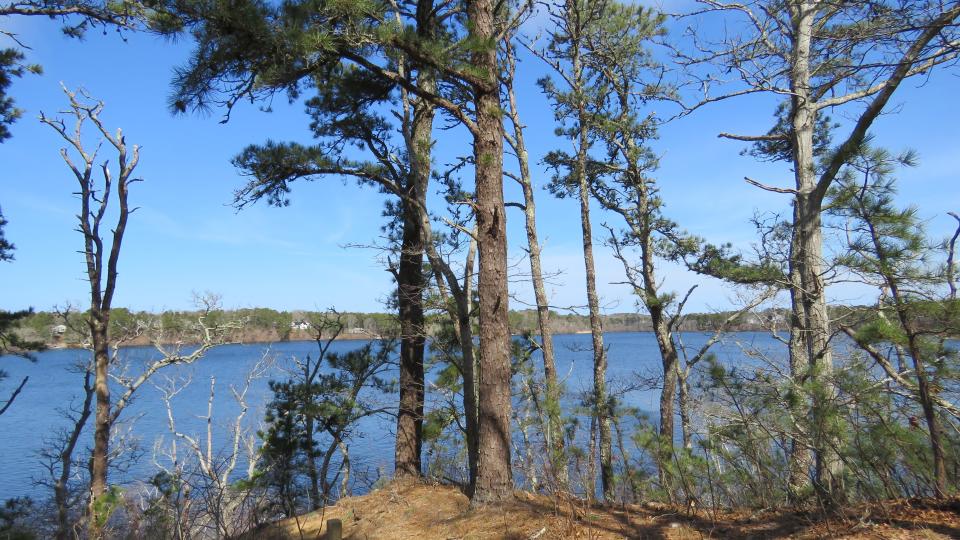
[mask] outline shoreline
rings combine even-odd
[[[300,338],[283,340],[271,339],[255,339],[230,341],[215,345],[214,347],[234,345],[275,344],[280,343],[315,342],[318,340],[311,338]],[[371,336],[359,334],[346,334],[337,337],[334,341],[369,341],[383,339],[382,336]],[[71,343],[67,344],[63,343],[56,343],[54,344],[47,344],[46,350],[81,350],[87,348],[79,344]],[[120,349],[143,347],[151,347],[155,343],[149,342],[132,342],[121,345]],[[200,342],[183,342],[179,345],[186,346],[197,346]],[[161,345],[172,345],[177,342],[161,342]]]
[[[259,339],[255,338],[236,341],[229,341],[214,346],[270,344],[316,342],[316,338],[304,338],[299,337],[292,339],[281,340],[275,339]],[[361,334],[342,334],[333,341],[367,341],[382,340],[383,336],[373,336]],[[62,343],[47,344],[47,350],[81,350],[86,348],[81,345],[73,343],[66,344]],[[611,330],[602,332],[606,334],[651,334],[654,330]],[[591,335],[591,330],[577,330],[579,331],[561,332],[552,333],[552,336],[576,336]],[[126,343],[120,346],[121,349],[154,346],[152,342],[144,341]],[[726,333],[733,334],[755,333],[760,332],[767,333],[767,330],[734,330]],[[688,330],[683,333],[713,333],[706,330]],[[197,346],[199,342],[179,343],[184,346]],[[511,333],[511,337],[522,337],[525,333]],[[162,342],[163,345],[171,345],[176,342]]]

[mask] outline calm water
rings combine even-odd
[[[47,437],[68,425],[58,411],[81,399],[82,376],[70,368],[90,353],[76,350],[55,350],[38,354],[36,364],[12,357],[0,357],[0,366],[11,375],[0,384],[0,399],[5,399],[25,375],[31,376],[29,382],[10,409],[0,417],[0,499],[28,495],[44,498],[48,493],[33,482],[44,474],[38,453]],[[270,345],[231,345],[214,349],[193,365],[169,367],[154,377],[153,382],[162,385],[166,377],[192,380],[191,384],[173,399],[172,405],[178,431],[202,437],[205,432],[205,421],[198,417],[206,414],[211,376],[216,378],[216,395],[214,403],[215,444],[226,444],[227,425],[236,415],[238,408],[229,390],[230,385],[242,386],[249,369],[266,353],[277,359],[277,366],[271,374],[274,379],[285,378],[280,369],[293,357],[316,356],[317,347],[314,342],[290,342]],[[167,415],[157,388],[148,383],[138,390],[138,397],[124,412],[121,418],[130,429],[130,437],[138,442],[143,454],[125,475],[111,476],[111,483],[150,478],[156,471],[153,448],[160,438],[170,441]],[[609,351],[609,375],[613,389],[636,381],[637,375],[654,376],[660,373],[659,355],[653,334],[643,333],[607,333],[604,339]],[[377,417],[364,420],[350,442],[351,458],[356,469],[381,470],[389,474],[393,469],[394,418]],[[566,380],[566,388],[572,395],[592,386],[592,357],[589,334],[555,336],[558,371]],[[711,349],[726,364],[750,362],[743,352],[745,346],[779,356],[783,354],[783,346],[764,333],[737,333]],[[256,426],[270,397],[267,377],[254,381],[247,396],[249,425]],[[626,404],[656,413],[658,390],[633,390],[623,397]],[[146,361],[156,353],[150,348],[130,348],[123,351],[135,365]],[[684,344],[694,351],[708,338],[707,334],[689,333],[684,335]],[[334,344],[331,351],[342,352],[363,346],[360,341],[343,341]],[[80,444],[89,445],[93,436],[87,431]]]

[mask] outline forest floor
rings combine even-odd
[[[343,526],[343,538],[354,540],[396,539],[439,540],[496,539],[524,540],[531,539],[618,539],[623,538],[680,540],[710,538],[714,539],[814,539],[829,538],[864,539],[960,539],[960,499],[937,502],[926,500],[903,500],[853,508],[828,518],[813,512],[725,512],[715,515],[708,511],[688,511],[654,504],[607,507],[587,507],[583,501],[523,493],[507,504],[470,510],[467,498],[456,487],[410,482],[395,482],[366,495],[342,499],[336,506],[280,522],[254,532],[247,538],[261,540],[324,539],[326,520],[341,519]]]

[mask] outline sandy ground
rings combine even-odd
[[[581,501],[518,492],[513,502],[471,510],[466,497],[455,487],[408,482],[395,482],[366,495],[343,499],[334,507],[286,520],[254,532],[245,538],[261,540],[324,539],[326,520],[337,518],[343,522],[343,538],[354,540],[395,539],[451,540],[488,539],[532,540],[541,539],[619,539],[624,538],[678,540],[710,538],[762,539],[773,538],[809,539],[832,538],[861,539],[960,539],[960,498],[943,502],[923,501],[891,501],[885,504],[852,508],[840,515],[825,519],[813,513],[750,512],[713,514],[705,511],[692,512],[655,505],[589,508]]]

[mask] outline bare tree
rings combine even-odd
[[[224,441],[216,441],[214,406],[217,387],[216,378],[211,375],[206,414],[200,417],[205,423],[205,431],[202,435],[182,432],[177,426],[173,403],[174,398],[190,385],[190,378],[178,380],[167,377],[163,385],[157,385],[166,410],[168,428],[172,437],[167,445],[163,439],[158,440],[155,451],[155,461],[182,492],[166,501],[174,516],[174,538],[206,537],[229,538],[248,530],[252,525],[249,518],[262,503],[252,485],[260,457],[258,438],[245,419],[249,410],[248,393],[253,382],[268,376],[274,365],[273,358],[268,351],[250,368],[240,387],[230,384],[229,391],[240,410],[228,423]],[[243,477],[247,482],[245,487],[238,487],[236,470],[242,459],[247,463]],[[170,464],[161,463],[157,458],[162,455]]]
[[[76,120],[71,131],[62,119],[49,118],[41,113],[40,121],[52,127],[70,146],[61,150],[61,155],[78,182],[81,207],[78,217],[80,231],[83,237],[87,279],[90,285],[90,313],[88,322],[94,356],[94,383],[96,398],[94,449],[91,462],[90,509],[90,532],[92,537],[99,538],[102,534],[102,518],[95,513],[97,499],[106,492],[110,429],[112,422],[109,381],[109,318],[118,276],[117,268],[122,241],[131,210],[128,203],[129,186],[138,180],[131,176],[139,160],[139,146],[129,148],[121,130],[112,135],[99,118],[105,105],[95,101],[83,91],[72,92],[63,87],[70,103],[70,109],[64,112]],[[99,134],[116,152],[118,172],[115,179],[109,167],[109,161],[105,161],[98,167],[96,161],[100,143],[91,151],[82,140],[83,128],[87,122],[91,123]],[[101,227],[109,205],[114,197],[118,206],[118,214],[109,247],[105,248]],[[102,173],[102,180],[97,180],[97,167]],[[79,157],[80,162],[76,164],[71,152]]]
[[[74,479],[73,467],[78,464],[76,453],[82,431],[86,425],[92,412],[94,394],[92,365],[80,364],[75,367],[75,371],[83,372],[83,391],[81,404],[72,403],[60,413],[68,420],[68,427],[53,435],[46,443],[40,453],[42,466],[47,470],[48,478],[39,480],[39,484],[52,489],[54,502],[57,511],[55,537],[59,540],[68,540],[79,535],[79,531],[74,530],[75,518],[70,514],[77,501],[76,486],[71,484]]]
[[[206,318],[219,307],[215,298],[200,299],[204,306],[195,328],[198,346],[188,353],[182,352],[183,340],[170,345],[159,335],[154,342],[161,356],[139,370],[119,361],[122,345],[146,331],[149,325],[141,322],[121,336],[111,337],[110,332],[110,314],[117,283],[119,255],[129,216],[136,210],[128,205],[129,186],[141,180],[132,176],[139,161],[139,146],[129,147],[121,130],[111,133],[99,118],[105,104],[94,100],[83,90],[72,92],[63,87],[71,108],[63,113],[74,117],[72,130],[61,118],[51,118],[41,113],[40,121],[55,130],[69,145],[59,152],[79,184],[78,196],[81,204],[78,231],[83,235],[87,279],[90,287],[90,309],[86,318],[88,345],[93,353],[93,380],[96,400],[93,449],[90,461],[89,533],[94,538],[101,537],[109,509],[98,506],[97,501],[107,490],[111,430],[140,387],[159,370],[169,365],[191,363],[202,357],[210,348],[223,342],[227,332],[236,325],[207,325]],[[114,178],[108,159],[97,165],[96,160],[104,140],[115,150],[118,170]],[[118,208],[108,245],[102,230],[108,209],[114,199]],[[85,127],[89,121],[102,140],[93,150],[83,143]],[[110,380],[123,388],[115,403],[111,403]],[[120,366],[122,370],[111,373],[111,366]]]
[[[109,417],[111,437],[108,465],[113,469],[124,461],[134,458],[119,426],[122,412],[132,402],[139,388],[164,367],[176,364],[189,364],[200,358],[228,332],[237,326],[232,324],[209,326],[204,322],[210,311],[203,311],[192,329],[174,336],[160,326],[159,319],[136,320],[132,326],[124,328],[114,326],[110,337],[109,378],[122,389],[119,399],[112,403]],[[48,477],[38,479],[39,484],[53,490],[53,501],[57,510],[56,535],[58,539],[73,538],[79,535],[77,517],[74,511],[78,502],[87,498],[78,492],[76,467],[90,469],[91,461],[85,453],[80,453],[80,438],[93,412],[95,393],[95,355],[71,367],[72,371],[83,375],[83,390],[79,403],[73,402],[59,412],[67,421],[67,426],[46,439],[40,456]],[[158,355],[145,365],[128,357],[122,349],[131,342],[144,336],[150,336]],[[61,319],[77,335],[86,337],[80,345],[92,352],[93,347],[88,324],[85,319],[80,324],[69,307],[57,312]],[[197,345],[190,354],[180,353],[184,340]],[[213,309],[217,305],[208,299],[207,310]],[[170,346],[171,340],[179,343]]]

